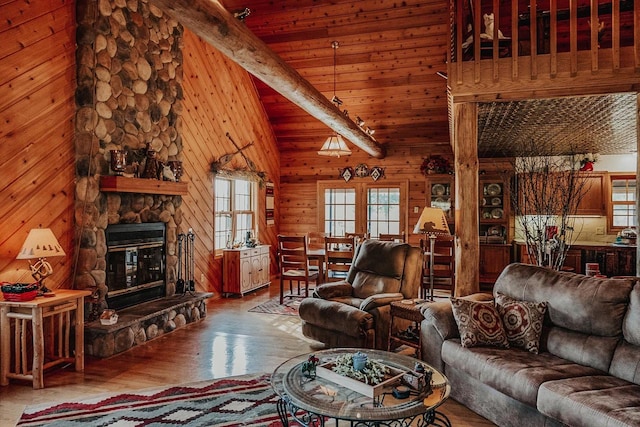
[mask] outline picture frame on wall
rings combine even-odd
[[[265,206],[266,212],[265,211],[266,221],[267,225],[270,226],[275,225],[275,217],[274,184],[271,182],[267,182],[265,186],[266,200]]]

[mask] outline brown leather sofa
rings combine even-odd
[[[417,297],[421,279],[422,254],[419,248],[413,247],[408,244],[374,240],[366,240],[355,249],[353,262],[344,281],[322,284],[316,288],[312,298],[307,298],[302,301],[299,308],[299,314],[302,320],[302,332],[307,337],[323,343],[328,347],[356,347],[386,349],[388,340],[390,302]]]
[[[451,397],[500,426],[640,426],[640,283],[632,279],[601,279],[524,264],[511,264],[501,274],[494,287],[494,294],[501,293],[514,299],[535,302],[547,302],[547,312],[540,342],[541,353],[534,354],[522,349],[483,347],[462,347],[450,302],[427,303],[421,308],[425,319],[421,325],[423,359],[446,375],[451,383]],[[477,295],[471,298],[483,299]]]

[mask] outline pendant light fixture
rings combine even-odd
[[[327,138],[322,147],[318,153],[319,155],[337,157],[343,156],[351,154],[351,150],[347,146],[342,136],[335,132],[331,136]],[[343,102],[336,96],[336,72],[337,54],[336,52],[339,46],[338,41],[333,41],[331,45],[334,50],[334,62],[333,69],[334,73],[333,80],[333,97],[331,101],[335,104],[338,109]]]

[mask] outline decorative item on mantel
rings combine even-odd
[[[598,158],[597,154],[590,153],[586,153],[580,161],[581,168],[578,170],[583,171],[593,171],[593,163],[597,162]]]
[[[434,155],[424,159],[420,167],[420,171],[425,175],[430,174],[453,174],[453,169],[451,166],[449,161],[443,157],[439,155]]]

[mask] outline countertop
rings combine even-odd
[[[631,249],[636,249],[638,245],[628,245],[616,244],[612,242],[588,241],[576,241],[571,244],[571,248],[581,249],[582,248],[608,248]],[[515,240],[514,243],[518,245],[525,245],[525,242],[521,240]]]

